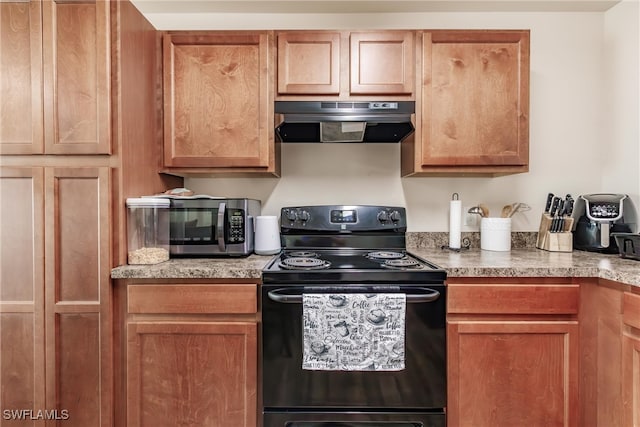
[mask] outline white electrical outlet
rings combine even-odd
[[[468,212],[468,211],[470,207],[464,207],[463,210],[464,221],[463,221],[465,226],[468,226],[473,227],[478,226],[479,220],[479,216],[476,214],[472,214]]]

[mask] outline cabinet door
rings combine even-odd
[[[43,3],[44,101],[45,152],[49,154],[107,154],[111,153],[110,138],[110,52],[109,1],[104,0],[90,1],[65,1],[49,0]]]
[[[112,384],[110,297],[109,180],[109,167],[96,168],[45,168],[45,293],[46,341],[47,409],[68,410],[70,425],[86,427],[111,426],[111,402]]]
[[[252,322],[134,322],[127,325],[127,426],[132,427],[173,427],[179,425],[230,427],[254,427],[256,423],[257,351],[257,324]]]
[[[448,426],[500,427],[527,426],[534,427],[577,426],[578,360],[578,323],[571,321],[455,321],[448,324]]]
[[[29,2],[20,1],[10,2],[0,2],[0,84],[0,154],[26,154],[43,153],[43,114],[42,83],[42,52],[41,1],[33,0]]]
[[[269,38],[267,33],[208,35],[188,35],[166,34],[163,41],[164,57],[164,164],[168,167],[268,167],[273,144],[272,95],[269,88],[268,50]]]
[[[505,166],[516,166],[521,168],[512,170],[526,171],[528,167],[529,139],[529,31],[435,31],[424,34],[423,41],[422,133],[422,166],[473,166],[492,167],[496,172]]]
[[[354,32],[350,34],[350,94],[392,94],[409,95],[413,93],[415,76],[415,44],[414,33],[410,31],[385,31],[376,33],[364,32]]]
[[[45,409],[44,362],[44,283],[43,172],[41,168],[1,168],[0,173],[0,367],[0,401],[2,409]]]
[[[622,355],[622,377],[623,417],[625,426],[640,426],[640,295],[624,292],[624,298],[623,319],[628,330],[623,333]]]
[[[278,76],[278,94],[286,94],[338,95],[340,91],[340,32],[284,32],[277,35]]]

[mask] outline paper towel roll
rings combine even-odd
[[[461,223],[462,207],[461,200],[451,200],[450,204],[449,233],[449,248],[456,249],[461,249]]]

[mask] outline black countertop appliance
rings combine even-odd
[[[625,194],[599,193],[580,195],[576,201],[573,213],[574,220],[573,241],[574,249],[594,252],[609,253],[618,253],[616,239],[612,238],[611,233],[635,233],[637,225],[637,215],[635,207],[630,197]]]

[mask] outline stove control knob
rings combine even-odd
[[[390,215],[390,219],[395,223],[399,221],[400,221],[401,217],[399,212],[397,211],[393,211]]]
[[[389,219],[389,215],[387,211],[380,211],[377,216],[377,218],[379,222],[384,223],[388,221]]]
[[[296,211],[292,210],[288,210],[285,215],[288,220],[292,222],[295,222],[297,219],[297,215]]]
[[[308,221],[310,218],[310,214],[306,211],[302,210],[299,215],[299,219],[304,222]]]

